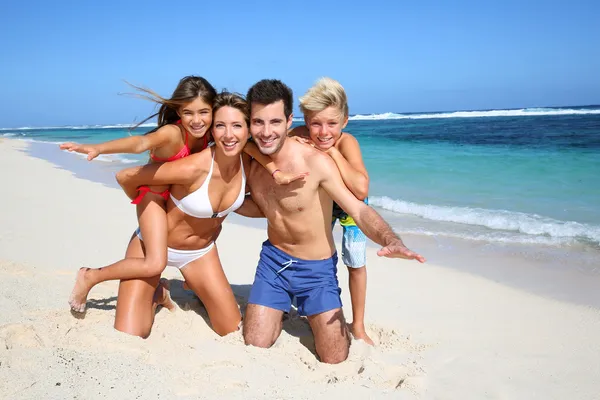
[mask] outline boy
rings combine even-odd
[[[348,189],[359,199],[368,204],[367,200],[369,179],[362,157],[358,141],[351,135],[341,131],[346,127],[348,120],[348,110],[347,97],[344,89],[340,83],[330,78],[321,78],[300,99],[300,108],[304,115],[305,126],[296,127],[291,131],[292,135],[304,137],[309,136],[314,146],[318,149],[328,154],[335,162]],[[343,228],[342,251],[342,258],[349,271],[349,285],[353,315],[351,330],[355,338],[363,340],[373,346],[373,342],[366,332],[364,322],[367,277],[366,268],[366,236],[357,226],[353,218],[334,203],[332,222],[332,230],[337,219]]]

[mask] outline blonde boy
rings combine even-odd
[[[309,136],[315,147],[329,154],[336,164],[347,187],[358,199],[367,202],[369,179],[362,157],[358,141],[351,135],[341,131],[346,127],[348,120],[348,108],[347,97],[344,89],[338,81],[326,77],[318,80],[300,99],[300,108],[304,115],[305,125],[292,129],[292,135]],[[352,304],[353,318],[351,329],[355,338],[363,340],[372,345],[372,341],[365,331],[364,320],[367,276],[366,269],[366,236],[358,227],[352,218],[334,202],[332,221],[332,230],[337,219],[343,228],[342,251],[342,258],[349,271],[349,286]]]

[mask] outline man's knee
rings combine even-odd
[[[345,361],[349,353],[350,339],[342,309],[339,308],[309,317],[309,321],[314,334],[316,350],[320,360],[324,363],[335,364]]]
[[[273,345],[275,341],[272,337],[268,337],[267,335],[261,335],[254,332],[250,332],[244,331],[244,341],[246,345],[249,345],[262,348],[269,348]]]
[[[349,352],[349,344],[342,346],[334,351],[328,350],[322,354],[318,354],[321,362],[329,364],[336,364],[340,363],[344,361],[348,358]]]
[[[256,327],[248,326],[244,324],[243,333],[244,341],[246,345],[249,345],[262,348],[270,348],[274,344],[278,337],[278,332],[277,327],[273,327],[273,329],[260,329],[256,329]]]
[[[317,353],[322,363],[337,364],[346,360],[349,356],[350,338],[345,322],[344,323],[339,334],[335,334],[327,340],[321,340],[320,346],[317,346]]]
[[[281,320],[272,324],[271,321],[260,321],[253,318],[245,318],[243,325],[243,335],[245,344],[263,348],[268,348],[272,346],[278,338],[282,328],[282,324]]]

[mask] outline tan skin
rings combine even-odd
[[[171,184],[171,191],[174,197],[180,199],[199,188],[206,181],[214,151],[214,166],[209,185],[209,198],[213,211],[218,212],[229,208],[238,196],[242,179],[240,156],[248,136],[248,130],[243,113],[236,109],[225,106],[215,112],[213,135],[216,145],[201,152],[173,162],[126,169],[117,174],[117,179],[130,198],[135,195],[137,187],[144,184]],[[206,255],[188,264],[180,270],[188,285],[200,299],[206,308],[213,328],[220,336],[236,331],[241,321],[241,315],[232,291],[219,260],[216,244]],[[159,280],[159,274],[153,277],[124,280],[120,282],[115,323],[115,329],[146,338],[150,333],[156,305],[165,299],[155,293]],[[167,203],[168,246],[175,249],[192,250],[205,248],[217,238],[224,218],[197,218],[184,214],[170,199]],[[143,243],[135,236],[129,243],[127,256],[138,256],[144,252]],[[249,167],[249,159],[244,156],[246,172]]]
[[[72,311],[81,313],[85,311],[88,293],[95,285],[106,280],[121,279],[129,279],[137,277],[152,277],[160,274],[166,266],[167,252],[167,220],[165,216],[165,199],[154,193],[147,193],[136,207],[140,230],[145,242],[145,252],[136,252],[137,257],[131,256],[110,265],[98,269],[82,268],[78,271],[77,278],[69,300]],[[177,154],[185,144],[185,130],[189,133],[187,142],[193,152],[201,150],[207,138],[205,138],[212,123],[212,106],[204,101],[201,97],[197,98],[178,109],[178,114],[181,119],[181,125],[168,124],[149,134],[129,137],[98,144],[86,145],[67,143],[60,145],[60,149],[87,154],[90,161],[101,154],[124,153],[141,153],[150,150],[156,158],[165,159]],[[160,193],[169,188],[169,185],[153,185],[149,187],[153,192]]]
[[[69,300],[69,304],[74,312],[81,313],[85,311],[88,293],[96,285],[105,281],[138,278],[150,278],[161,274],[166,266],[167,254],[167,221],[165,217],[166,205],[165,199],[157,194],[169,189],[169,185],[153,185],[149,187],[154,193],[147,193],[136,208],[140,230],[144,239],[145,251],[137,257],[131,256],[110,265],[98,269],[81,268],[78,272],[76,281]],[[178,114],[181,119],[181,125],[166,125],[147,135],[133,136],[104,143],[84,145],[69,142],[60,145],[60,149],[87,154],[90,161],[101,154],[124,153],[141,153],[150,150],[156,158],[167,159],[178,153],[185,144],[185,130],[189,132],[188,143],[193,153],[199,152],[207,141],[206,135],[213,121],[211,105],[199,97],[178,109]],[[273,173],[277,168],[271,159],[261,154],[251,143],[247,143],[244,152],[249,153],[268,169],[278,184],[287,184],[295,180],[303,178],[305,174],[287,174],[280,171]]]
[[[363,160],[358,141],[351,135],[347,133],[342,133],[348,122],[348,117],[338,108],[331,106],[319,111],[305,111],[305,125],[294,128],[289,134],[306,138],[308,143],[327,154],[334,160],[347,187],[359,200],[364,200],[368,196],[369,178]],[[352,267],[347,266],[349,274],[349,285],[352,307],[353,322],[349,326],[355,338],[363,340],[373,346],[375,344],[367,334],[364,323],[367,282],[367,271],[365,266]]]
[[[285,118],[283,102],[279,101],[268,105],[256,104],[251,105],[251,134],[263,154],[268,154],[283,172],[293,173],[307,171],[311,174],[302,181],[294,182],[287,186],[278,186],[266,176],[267,172],[254,163],[251,167],[248,182],[254,202],[238,210],[240,214],[250,216],[265,216],[268,220],[268,238],[274,246],[295,257],[310,260],[328,259],[336,252],[331,230],[332,199],[348,212],[367,236],[383,246],[378,255],[393,258],[413,259],[424,263],[423,257],[409,250],[375,211],[360,201],[347,189],[334,162],[330,157],[315,149],[292,140],[286,140],[287,132],[292,122],[292,116]],[[307,317],[314,335],[317,354],[324,363],[338,363],[346,360],[349,350],[349,338],[342,309],[338,308]],[[246,344],[269,348],[280,335],[282,311],[257,304],[247,304],[244,325],[244,338]]]

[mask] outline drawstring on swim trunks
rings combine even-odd
[[[282,272],[294,263],[295,263],[298,261],[291,259],[289,261],[282,264],[283,266],[283,268],[282,268],[276,272],[276,274],[280,274]]]

